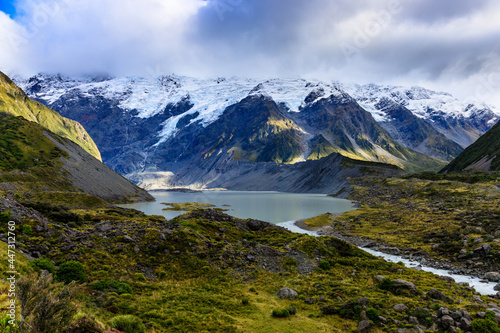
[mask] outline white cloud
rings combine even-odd
[[[11,72],[32,73],[41,71],[73,74],[102,72],[118,75],[157,75],[170,72],[198,76],[238,75],[243,76],[299,76],[329,80],[407,84],[420,83],[443,90],[451,90],[464,98],[477,88],[477,81],[489,76],[489,90],[498,90],[500,83],[490,73],[500,73],[500,50],[497,44],[500,39],[500,4],[493,0],[445,0],[438,2],[431,0],[362,0],[358,1],[342,0],[141,0],[18,0],[16,22],[0,12],[0,69]],[[495,101],[495,94],[484,94],[486,100]]]

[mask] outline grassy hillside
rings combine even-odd
[[[459,172],[469,168],[474,170],[491,171],[500,171],[500,121],[474,143],[464,150],[461,154],[441,171],[447,173],[452,172]]]
[[[61,116],[56,112],[46,107],[40,103],[30,100],[28,96],[7,77],[4,73],[0,72],[0,113],[4,113],[15,116],[20,116],[30,121],[38,123],[52,132],[69,139],[76,143],[93,156],[99,160],[102,160],[98,149],[91,137],[79,123]]]
[[[61,192],[76,192],[90,194],[107,200],[120,202],[124,201],[153,200],[150,195],[110,169],[87,153],[75,143],[48,131],[38,124],[27,120],[22,117],[15,117],[0,113],[0,182],[7,182],[12,183],[10,188],[23,195],[35,195],[40,193]]]
[[[327,226],[327,231],[337,235],[354,236],[359,239],[364,239],[361,243],[377,242],[381,248],[397,248],[398,253],[416,256],[424,250],[426,257],[442,260],[448,265],[464,272],[481,274],[498,270],[500,262],[500,245],[496,239],[500,232],[500,173],[474,175],[464,174],[429,174],[405,176],[400,178],[376,179],[357,179],[348,198],[361,202],[362,208],[348,212],[338,217],[327,214],[304,221],[311,227]],[[482,248],[489,248],[486,254]]]

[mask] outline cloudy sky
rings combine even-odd
[[[451,92],[459,97],[483,100],[500,106],[500,0],[228,0],[0,0],[0,70],[12,74],[16,73],[25,75],[40,72],[58,72],[67,74],[106,73],[113,75],[156,75],[172,73],[196,76],[300,77],[350,82],[418,85]]]

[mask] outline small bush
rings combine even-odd
[[[38,258],[30,262],[30,266],[31,264],[32,266],[40,269],[41,270],[47,270],[48,272],[53,274],[55,272],[55,268],[53,263],[52,262],[52,261],[42,258]]]
[[[64,263],[60,265],[55,274],[58,281],[68,283],[75,281],[82,282],[80,283],[86,282],[86,272],[84,266],[80,262],[71,260]]]
[[[389,291],[393,291],[394,287],[394,285],[393,281],[389,278],[385,278],[379,283],[378,287],[383,290]]]
[[[278,318],[285,318],[290,316],[289,310],[287,309],[274,309],[272,312],[272,316]]]
[[[12,217],[10,211],[8,211],[0,213],[0,222],[8,222],[12,220]]]
[[[355,301],[350,301],[342,305],[341,309],[338,311],[340,316],[343,318],[348,319],[353,319],[357,320],[361,318],[360,317],[362,310],[363,309],[361,305]]]
[[[146,281],[146,278],[143,273],[135,273],[134,275],[136,280],[141,281]]]
[[[432,309],[436,311],[441,307],[443,306],[439,303],[436,303],[432,305]]]
[[[27,235],[31,235],[32,233],[32,227],[29,225],[23,225],[22,228],[22,233]]]
[[[255,293],[256,291],[255,287],[251,287],[250,286],[249,291]]]
[[[118,294],[132,294],[133,290],[131,286],[126,283],[122,283],[118,282],[113,279],[109,278],[108,278],[101,281],[95,282],[92,286],[93,289],[107,292],[115,292]]]
[[[81,317],[77,318],[76,315],[73,319],[74,321],[61,333],[77,333],[81,332],[90,333],[103,333],[103,331],[95,321],[89,318],[85,317]]]
[[[132,315],[121,315],[113,318],[109,322],[112,328],[116,329],[125,333],[145,333],[145,327],[140,319]]]
[[[160,271],[158,274],[158,278],[160,279],[164,279],[166,276],[167,275],[165,271]]]
[[[243,306],[244,305],[248,305],[249,303],[249,299],[247,298],[243,298],[242,301]]]
[[[290,315],[295,315],[297,313],[297,309],[295,305],[293,305],[293,304],[289,306],[288,309]]]
[[[379,320],[379,316],[380,316],[377,310],[373,308],[368,308],[366,311],[366,315],[368,318],[369,319],[374,322],[378,322]]]
[[[253,239],[255,237],[254,234],[253,234],[249,232],[245,232],[244,234],[243,232],[243,238],[249,240]]]
[[[493,321],[495,317],[495,313],[494,313],[491,311],[486,311],[485,315],[485,319],[491,320]]]
[[[325,260],[321,260],[319,264],[319,267],[324,270],[330,270],[331,266],[329,262]]]
[[[474,319],[476,320],[472,320],[472,332],[475,333],[500,333],[500,329],[497,324],[493,321],[489,319]]]
[[[175,323],[174,322],[172,319],[168,319],[164,321],[164,325],[167,326],[171,326]]]

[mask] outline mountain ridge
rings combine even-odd
[[[470,170],[481,171],[500,171],[500,121],[470,146],[463,151],[460,155],[446,166],[441,172],[448,173],[453,172],[472,171]]]
[[[100,153],[95,143],[81,124],[73,120],[61,116],[56,112],[46,107],[39,102],[30,100],[23,90],[20,88],[7,76],[0,71],[0,94],[2,101],[0,104],[0,112],[6,113],[15,116],[21,116],[26,119],[37,123],[57,134],[67,138],[75,142],[92,155],[99,160],[102,160]]]
[[[399,99],[387,99],[386,104],[379,103],[386,89],[378,85],[381,95],[367,102],[340,84],[298,79],[274,79],[264,80],[233,78],[201,79],[171,75],[154,78],[128,77],[71,78],[58,75],[40,75],[17,81],[30,96],[52,107],[63,115],[79,121],[87,128],[98,144],[104,160],[110,167],[131,179],[141,178],[141,174],[157,173],[162,178],[175,179],[174,175],[194,164],[199,164],[214,154],[227,154],[232,158],[246,162],[262,163],[267,162],[292,163],[324,157],[335,152],[354,159],[391,163],[412,171],[438,170],[462,151],[464,143],[454,137],[466,133],[470,137],[465,144],[477,138],[500,113],[494,109],[482,112],[480,106],[452,112],[453,107],[463,105],[449,95],[438,93],[433,94],[426,90],[397,88]],[[412,107],[443,105],[447,106],[428,114]],[[240,110],[237,116],[235,110],[245,105],[247,112],[254,112],[250,118]],[[339,104],[349,105],[335,111],[334,100]],[[463,124],[467,124],[470,118],[471,124],[466,130]],[[374,101],[378,108],[368,106]]]

